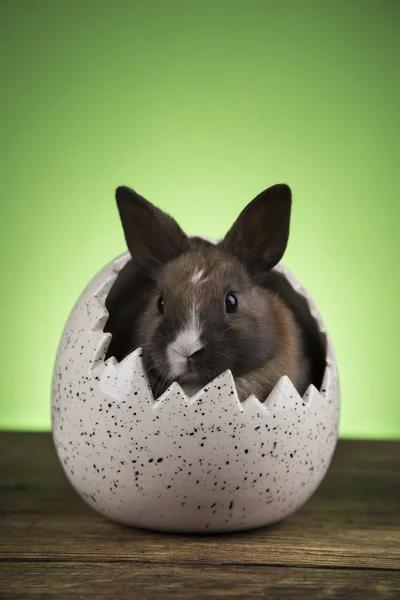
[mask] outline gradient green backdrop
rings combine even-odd
[[[399,1],[380,1],[174,1],[2,0],[0,5],[1,117],[1,367],[0,428],[45,429],[50,428],[50,380],[58,342],[68,313],[89,279],[107,262],[125,249],[114,200],[114,187],[126,183],[174,215],[188,232],[221,237],[247,202],[272,183],[287,182],[293,187],[294,201],[291,238],[285,261],[310,291],[325,318],[337,352],[342,386],[342,437],[400,437],[400,405],[398,389],[400,358],[399,319],[399,58]]]

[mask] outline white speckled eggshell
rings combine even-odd
[[[105,363],[104,358],[111,336],[102,331],[108,316],[104,302],[118,272],[129,258],[127,252],[110,263],[91,281],[76,303],[63,332],[54,369],[52,392],[52,420],[54,441],[60,461],[70,482],[89,505],[107,517],[123,524],[163,531],[196,532],[239,531],[274,523],[291,514],[310,498],[322,480],[331,461],[337,440],[340,400],[337,368],[332,345],[321,318],[312,300],[291,273],[281,265],[275,268],[285,275],[293,287],[307,298],[311,311],[327,341],[326,368],[321,392],[311,385],[302,399],[287,376],[283,376],[263,405],[253,395],[240,404],[230,370],[225,372],[192,398],[187,398],[178,384],[174,383],[160,399],[153,401],[138,349],[119,363],[113,357]]]

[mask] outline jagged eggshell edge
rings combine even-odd
[[[266,525],[280,520],[298,509],[315,491],[328,469],[337,440],[340,402],[338,375],[333,348],[318,309],[292,273],[280,264],[276,267],[307,300],[327,345],[326,368],[320,392],[311,384],[302,399],[288,377],[283,376],[264,404],[252,395],[241,404],[230,371],[223,373],[192,398],[188,398],[176,382],[161,398],[154,400],[143,367],[140,348],[119,363],[113,358],[103,362],[112,334],[102,332],[108,316],[104,302],[118,272],[130,257],[127,252],[106,266],[89,284],[76,303],[63,332],[54,369],[52,391],[52,420],[54,441],[59,458],[69,480],[86,502],[105,516],[124,524],[165,531],[198,532],[234,531]]]

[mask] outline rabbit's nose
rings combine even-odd
[[[205,351],[203,350],[205,349],[201,348],[193,353],[189,356],[188,355],[188,360],[189,364],[195,363],[196,361],[197,360],[203,356]]]

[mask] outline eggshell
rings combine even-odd
[[[332,344],[315,304],[293,275],[282,264],[276,267],[287,279],[295,290],[305,297],[326,343],[326,365],[321,391],[310,385],[302,399],[287,376],[283,376],[263,404],[254,395],[240,403],[230,370],[223,373],[192,398],[188,398],[176,382],[157,401],[153,398],[142,363],[140,348],[118,363],[114,357],[103,362],[112,334],[102,332],[108,316],[105,306],[105,299],[119,271],[129,258],[127,252],[103,268],[89,284],[76,303],[63,332],[55,364],[52,389],[52,421],[54,442],[62,466],[71,484],[89,505],[107,517],[123,524],[162,531],[185,532],[213,532],[245,530],[277,522],[295,511],[309,499],[321,482],[330,464],[337,440],[340,402],[338,375]]]

